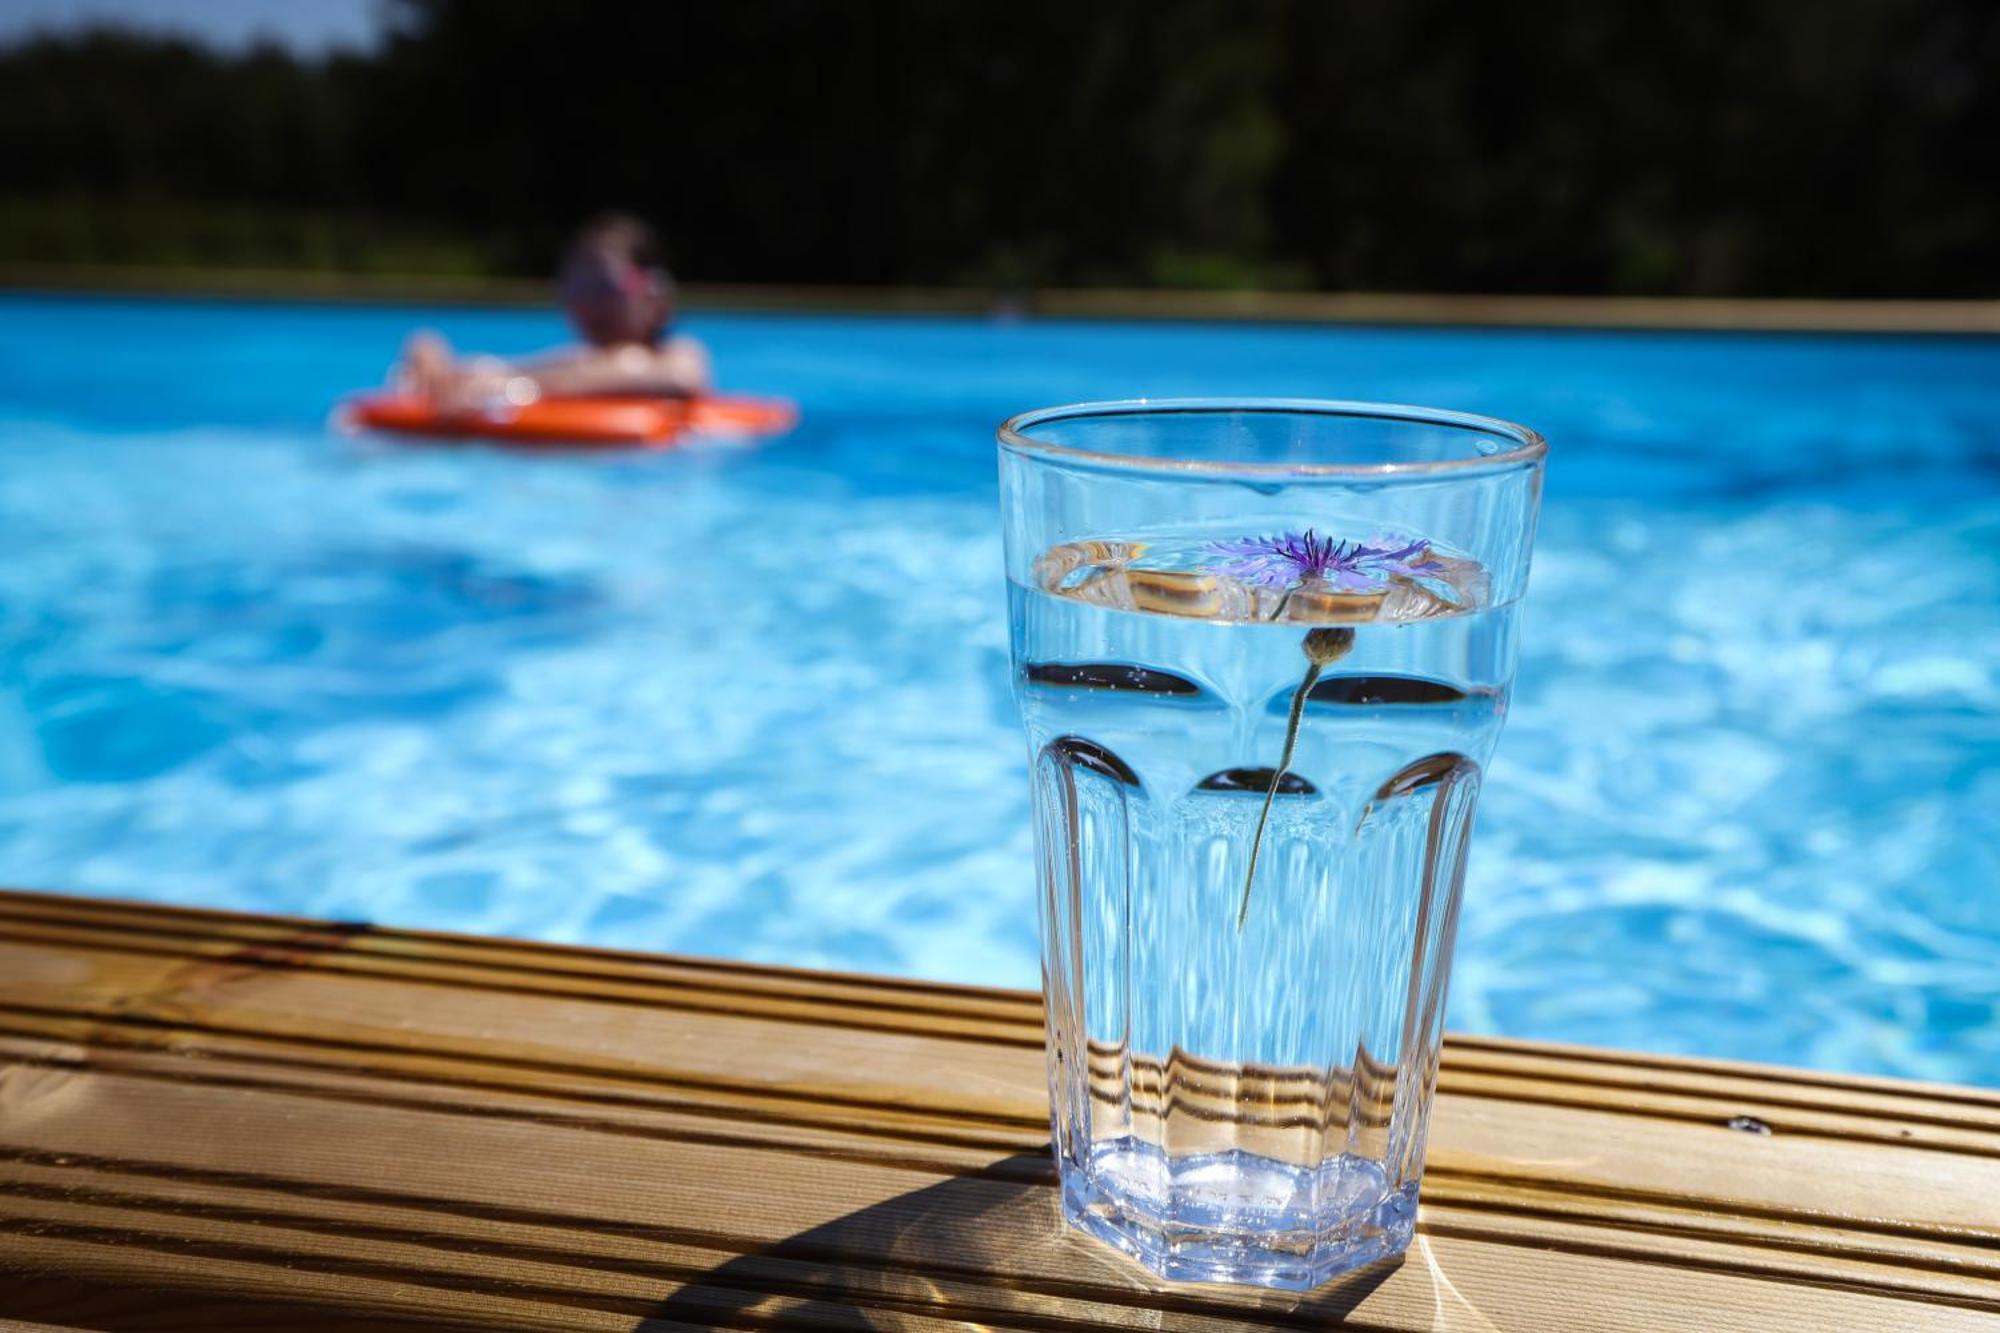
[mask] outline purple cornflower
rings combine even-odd
[[[1364,593],[1383,590],[1392,575],[1414,578],[1439,575],[1445,567],[1430,555],[1427,543],[1380,537],[1354,543],[1319,536],[1309,527],[1305,532],[1266,537],[1210,542],[1210,550],[1218,559],[1208,569],[1253,585],[1285,590],[1313,580],[1339,592]]]

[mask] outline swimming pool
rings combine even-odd
[[[1515,709],[1484,795],[1451,1003],[1454,1025],[1482,1031],[2000,1083],[2000,340],[1779,337],[705,315],[690,322],[713,345],[725,385],[798,398],[803,429],[765,449],[563,459],[377,445],[329,436],[323,417],[341,391],[375,381],[411,323],[432,323],[463,345],[516,352],[559,340],[557,318],[537,313],[10,296],[0,303],[0,881],[156,899],[1020,985],[1037,980],[1025,760],[1007,692],[991,427],[1019,407],[1086,398],[1214,392],[1372,398],[1465,408],[1535,424],[1554,444]]]

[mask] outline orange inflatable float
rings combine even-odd
[[[752,438],[784,433],[797,423],[797,410],[789,401],[734,395],[711,395],[688,399],[646,398],[548,398],[521,405],[503,404],[466,409],[445,409],[421,397],[391,394],[359,396],[342,407],[341,418],[351,428],[442,440],[474,438],[537,448],[610,447],[670,448],[689,438]]]

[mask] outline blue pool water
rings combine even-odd
[[[330,436],[323,417],[342,390],[373,382],[413,321],[490,351],[527,351],[561,338],[553,314],[9,297],[0,311],[0,881],[149,898],[1023,985],[1037,979],[1024,754],[1007,694],[991,426],[1020,407],[1093,397],[1233,393],[1375,398],[1471,409],[1536,424],[1555,442],[1516,705],[1484,798],[1451,1006],[1459,1028],[2000,1083],[2000,340],[1396,330],[710,315],[693,320],[731,386],[795,396],[804,428],[766,449],[558,459],[382,446]]]

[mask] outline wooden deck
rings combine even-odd
[[[1391,1330],[1910,1330],[2000,1328],[2000,1093],[1475,1039],[1453,1039],[1445,1061],[1418,1241],[1400,1266],[1370,1270],[1303,1297],[1156,1283],[1133,1264],[1060,1230],[1048,1167],[1040,1015],[1030,995],[25,894],[0,894],[0,1329],[668,1329],[726,1327],[1075,1330],[1138,1327],[1206,1333],[1265,1327]]]

